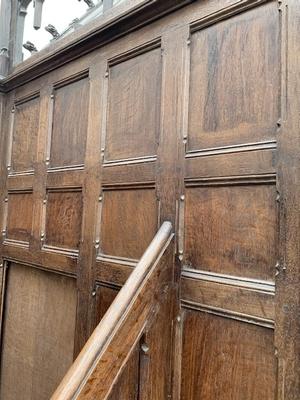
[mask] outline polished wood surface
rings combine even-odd
[[[175,261],[172,265],[172,288],[164,296],[163,305],[153,317],[149,328],[131,349],[131,355],[121,369],[111,394],[112,398],[124,391],[129,398],[149,400],[212,398],[298,400],[300,396],[299,315],[299,178],[299,44],[300,8],[298,0],[231,0],[161,1],[128,0],[67,38],[51,43],[49,51],[43,50],[18,67],[0,85],[1,144],[0,199],[0,217],[2,232],[0,272],[2,298],[1,325],[5,320],[8,307],[7,271],[14,265],[43,270],[74,280],[76,288],[76,320],[73,333],[74,360],[125,283],[163,221],[171,221],[175,232]],[[141,352],[144,342],[150,347],[147,355]],[[142,367],[137,374],[136,363]]]

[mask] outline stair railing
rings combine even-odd
[[[96,328],[51,398],[51,400],[72,400],[77,399],[84,400],[106,400],[124,369],[129,358],[143,334],[149,320],[159,305],[159,291],[166,290],[173,280],[173,248],[170,244],[173,238],[171,222],[164,222],[158,231],[151,243],[106,313]]]

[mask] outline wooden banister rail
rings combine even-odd
[[[172,280],[172,264],[173,250],[171,244],[173,236],[171,222],[164,222],[151,243],[97,327],[87,342],[51,398],[51,400],[67,400],[80,399],[89,400],[96,399],[106,399],[117,379],[120,375],[131,353],[136,346],[142,335],[151,315],[157,307],[160,297],[159,292],[164,287],[168,287]]]

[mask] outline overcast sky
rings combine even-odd
[[[23,43],[28,40],[34,43],[38,50],[44,47],[52,37],[49,33],[45,31],[44,27],[50,24],[54,25],[60,34],[68,26],[71,21],[82,16],[87,11],[88,7],[86,3],[82,0],[81,1],[75,0],[46,0],[44,3],[43,10],[42,27],[36,31],[33,27],[33,17],[34,13],[33,2],[31,2],[27,10],[27,14],[25,22],[24,36]],[[29,56],[29,52],[24,49],[24,55],[26,59]],[[93,0],[95,4],[100,0]]]

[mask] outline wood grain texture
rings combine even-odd
[[[95,323],[93,328],[95,328],[99,323],[103,317],[117,295],[119,290],[115,288],[109,287],[102,285],[97,285],[96,288],[96,300],[95,319]]]
[[[227,274],[233,274],[239,276],[270,280],[274,279],[274,269],[276,262],[276,192],[274,186],[266,185],[246,186],[218,187],[203,187],[186,189],[185,238],[186,264],[195,268]]]
[[[37,145],[39,121],[40,101],[38,97],[16,106],[14,120],[14,129],[12,141],[12,152],[11,167],[14,172],[19,172],[33,169],[37,158]]]
[[[107,160],[122,159],[152,155],[156,155],[157,143],[159,132],[160,110],[161,72],[161,50],[158,48],[137,56],[113,66],[109,70],[108,107],[106,146],[105,156]]]
[[[109,343],[96,365],[80,392],[78,399],[91,400],[98,396],[99,400],[104,398],[111,391],[110,387],[114,379],[124,367],[124,362],[141,336],[149,320],[153,316],[159,311],[163,294],[169,285],[172,278],[172,271],[170,262],[172,258],[172,244],[169,244],[168,248],[164,250],[151,268],[140,287],[136,295],[130,303],[129,309],[124,314],[125,318],[122,321],[118,330],[109,339]],[[151,391],[151,386],[147,388]],[[128,280],[128,287],[130,282]]]
[[[144,162],[146,163],[129,164],[112,166],[108,164],[103,170],[103,184],[111,184],[132,183],[136,183],[138,177],[138,181],[143,182],[154,182],[156,177],[156,166],[155,162]]]
[[[150,243],[157,229],[158,219],[158,203],[154,189],[133,189],[131,190],[119,190],[105,191],[103,198],[103,206],[101,220],[101,250],[104,254],[121,257],[125,257],[133,259],[139,259]]]
[[[75,354],[76,357],[92,333],[93,326],[94,306],[95,304],[94,299],[91,295],[95,287],[94,268],[96,256],[95,245],[95,232],[98,221],[98,216],[97,212],[99,201],[98,201],[101,185],[100,166],[101,152],[101,131],[103,114],[101,108],[104,94],[103,87],[103,79],[99,79],[104,73],[106,66],[105,60],[98,57],[89,68],[89,89],[87,138],[85,160],[85,168],[82,174],[82,221],[81,238],[77,268],[78,307],[77,308]],[[78,68],[83,69],[82,64]]]
[[[276,150],[270,150],[248,151],[224,154],[224,149],[221,154],[215,155],[210,155],[186,159],[185,164],[186,178],[192,179],[193,178],[208,177],[206,178],[215,177],[225,177],[237,175],[237,176],[250,175],[255,175],[275,173],[276,171]]]
[[[81,399],[94,399],[96,395],[100,399],[106,398],[111,392],[112,386],[123,370],[136,345],[140,339],[151,315],[155,314],[160,304],[160,296],[168,291],[172,278],[173,242],[172,225],[168,222],[164,222],[140,260],[137,266],[121,290],[106,314],[96,328],[72,366],[51,398],[52,400],[65,399],[71,399],[76,395]]]
[[[16,68],[13,73],[0,87],[0,91],[18,88],[0,96],[1,130],[0,220],[6,222],[5,197],[30,189],[33,197],[33,224],[29,226],[26,200],[10,208],[8,200],[8,224],[12,227],[0,248],[2,258],[77,277],[77,308],[74,352],[76,356],[89,336],[98,312],[102,316],[113,297],[112,288],[123,285],[134,269],[134,261],[120,258],[138,258],[147,245],[148,228],[155,221],[171,220],[177,232],[178,246],[174,265],[173,308],[162,307],[144,338],[150,345],[149,354],[141,356],[140,396],[169,398],[169,377],[174,370],[173,400],[206,397],[216,399],[220,396],[253,400],[276,397],[280,400],[296,400],[300,399],[299,300],[299,121],[299,45],[300,7],[298,0],[269,1],[251,0],[198,0],[174,13],[172,9],[184,0],[129,0],[120,5],[120,12],[131,9],[130,17],[112,12],[58,41],[51,43],[49,58],[45,49]],[[52,189],[68,194],[75,188],[82,188],[82,200],[67,201],[73,216],[64,226],[65,200],[61,197],[52,208],[54,218],[51,228],[53,244],[40,240],[47,221],[43,201]],[[193,317],[183,327],[180,321],[180,271],[185,265],[197,269],[190,274],[217,277],[221,282],[189,282],[183,277],[181,299]],[[127,359],[113,389],[118,397],[134,395],[134,365]],[[241,283],[266,278],[276,295],[228,285],[222,273]],[[232,313],[271,320],[276,342],[268,339],[273,331],[261,327],[249,324],[232,320]],[[271,357],[274,352],[278,357],[278,380],[271,379],[273,361],[268,364],[269,372],[257,372],[263,363],[260,359]],[[175,362],[169,367],[167,350],[159,340],[166,337],[171,319],[174,329],[166,346],[172,346]],[[204,323],[200,303],[205,305],[202,310],[225,309],[222,319],[216,312]],[[15,135],[12,145],[13,162],[7,178],[8,142]],[[17,105],[14,131],[8,131],[13,104]],[[222,353],[214,349],[225,344],[230,361],[226,367]],[[100,254],[105,240],[110,258]],[[36,136],[29,136],[30,126],[37,126]],[[245,346],[240,352],[243,362],[237,356],[237,346]],[[276,197],[280,210],[279,222],[276,215]],[[166,8],[169,12],[164,17],[156,18]],[[180,396],[180,375],[185,379]],[[95,288],[100,281],[100,292],[93,296]],[[31,174],[13,174],[32,169]],[[32,94],[40,92],[40,97],[32,100]],[[74,44],[83,32],[84,40]],[[205,369],[201,363],[208,353]],[[51,102],[54,106],[52,130]],[[206,326],[208,330],[206,339],[202,340]],[[153,17],[155,22],[144,25]],[[50,154],[50,164],[44,162]],[[52,133],[52,149],[49,144]]]
[[[170,372],[172,349],[172,322],[173,318],[172,299],[174,295],[173,290],[166,290],[159,294],[160,298],[160,302],[154,315],[150,317],[148,325],[141,341],[148,346],[149,350],[146,354],[141,351],[140,362],[140,375],[139,400],[166,399],[169,397],[170,389]]]
[[[134,267],[128,265],[122,264],[115,262],[114,263],[106,261],[101,261],[97,260],[95,268],[95,275],[97,280],[100,281],[117,285],[123,285],[126,281],[130,275]]]
[[[87,79],[82,79],[55,90],[54,94],[55,98],[54,104],[50,159],[51,167],[57,167],[83,164],[84,162],[86,144],[88,109],[89,83]]]
[[[113,388],[111,393],[108,397],[108,400],[139,400],[139,371],[140,363],[139,365],[140,355],[140,348],[139,343],[134,350],[125,367],[121,375],[118,379]]]
[[[81,237],[82,211],[82,191],[62,191],[49,191],[47,196],[46,219],[45,233],[46,237],[46,245],[51,246],[55,246],[72,250],[73,249],[78,249]]]
[[[107,400],[138,400],[139,384],[139,371],[140,347],[139,342],[129,359],[121,375],[117,380]],[[95,327],[96,327],[109,308],[118,293],[118,289],[101,285],[97,285],[96,292],[96,304]]]
[[[276,361],[273,348],[273,330],[263,328],[237,321],[233,321],[220,317],[213,316],[209,314],[190,311],[186,311],[184,321],[183,347],[182,391],[181,400],[209,400],[213,399],[224,400],[252,400],[257,399],[274,400],[276,387]]]
[[[276,318],[278,328],[275,332],[275,337],[279,360],[278,399],[298,400],[300,393],[300,320],[299,316],[300,296],[300,207],[300,122],[299,118],[300,106],[299,92],[300,88],[300,45],[299,41],[300,29],[300,5],[298,0],[284,1],[281,9],[281,13],[283,21],[282,40],[283,45],[282,50],[283,63],[282,78],[282,116],[283,122],[280,132],[278,151],[279,162],[278,167],[278,188],[280,195],[280,245],[279,272],[276,283],[277,287]]]
[[[181,285],[181,296],[182,300],[190,302],[195,305],[206,306],[236,313],[242,315],[247,315],[251,317],[256,317],[273,321],[275,317],[274,297],[274,293],[270,293],[257,290],[230,285],[226,285],[218,283],[201,280],[182,278]]]
[[[29,243],[32,233],[33,202],[33,197],[31,192],[11,192],[8,196],[7,226],[7,238],[10,239]]]
[[[47,400],[72,362],[73,355],[76,303],[76,287],[73,279],[60,276],[17,264],[12,263],[9,267],[7,287],[5,298],[3,349],[1,364],[1,399],[10,400]]]
[[[274,1],[270,3],[238,15],[193,33],[191,41],[191,66],[188,150],[192,150],[244,143],[274,138],[277,128],[276,124],[279,117],[279,73],[280,69],[279,30],[279,22],[277,5]]]

